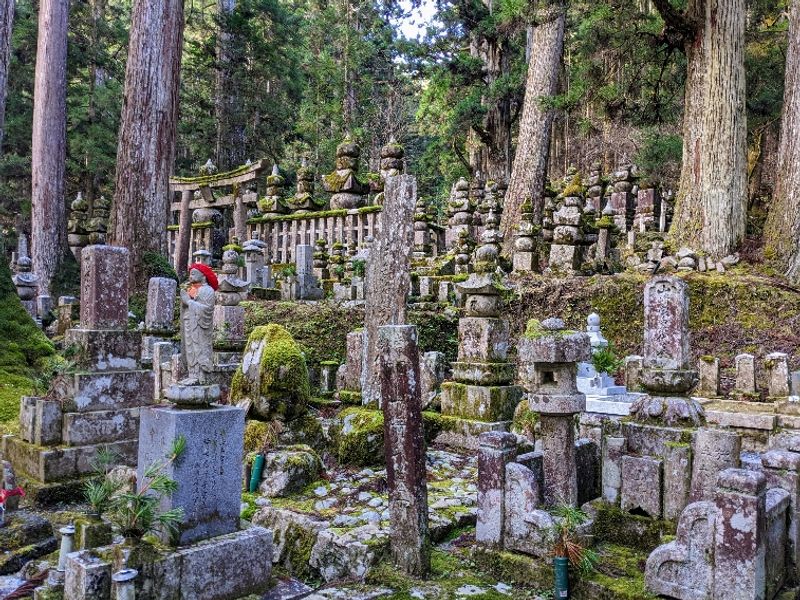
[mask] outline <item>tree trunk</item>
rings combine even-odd
[[[5,108],[8,79],[8,72],[10,60],[11,42],[15,5],[15,0],[0,0],[0,154],[2,151],[2,146],[4,134]]]
[[[183,0],[134,0],[130,40],[116,166],[116,188],[110,226],[110,243],[128,248],[131,256],[131,275],[137,284],[143,284],[142,257],[148,251],[166,255],[170,196],[168,180],[174,163],[181,54],[183,35]]]
[[[182,280],[187,274],[190,257],[191,225],[191,213],[190,204],[193,197],[193,192],[187,190],[182,192],[179,219],[179,228],[173,261],[176,272]]]
[[[687,68],[683,128],[683,154],[682,169],[670,238],[675,247],[685,246],[705,252],[716,260],[734,251],[745,235],[747,185],[746,174],[746,126],[744,56],[745,0],[691,0],[685,17],[694,25],[694,35],[690,35],[686,42]]]
[[[219,30],[217,48],[217,72],[215,98],[215,108],[217,124],[216,161],[219,171],[226,171],[244,164],[246,157],[245,122],[239,92],[241,82],[237,76],[237,66],[241,64],[241,43],[230,26],[230,17],[236,7],[236,0],[218,0]]]
[[[783,268],[787,269],[787,276],[796,284],[800,279],[800,200],[797,196],[797,191],[800,187],[800,141],[797,134],[800,129],[800,39],[800,0],[793,0],[790,9],[789,42],[786,61],[784,100],[778,156],[778,175],[772,202],[765,226],[766,256],[773,256]]]
[[[55,273],[66,249],[66,229],[64,181],[66,152],[66,78],[69,0],[41,0],[39,7],[37,55],[35,72],[31,159],[32,187],[32,204],[31,251],[34,271],[40,276],[40,293],[48,293]]]
[[[520,123],[517,149],[501,222],[501,230],[504,237],[504,249],[508,254],[513,246],[515,228],[520,222],[523,203],[531,201],[535,223],[540,222],[547,171],[547,164],[554,111],[542,105],[542,100],[555,94],[557,90],[558,78],[563,48],[566,6],[560,5],[547,10],[538,20],[532,34],[532,47],[528,69],[525,95]]]

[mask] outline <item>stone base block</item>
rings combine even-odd
[[[264,593],[268,589],[272,566],[272,532],[262,527],[252,527],[246,530],[211,539],[170,552],[141,552],[148,557],[146,564],[137,559],[135,549],[128,565],[139,570],[140,576],[135,579],[137,600],[226,600]],[[110,600],[112,596],[112,564],[99,557],[112,555],[111,546],[93,551],[74,552],[68,556],[65,577],[65,597],[74,600]]]
[[[557,416],[562,415],[578,414],[585,411],[585,403],[586,397],[582,394],[529,394],[528,399],[530,406],[530,410],[544,414]]]
[[[586,397],[585,410],[588,413],[592,413],[619,416],[628,416],[630,413],[630,407],[632,402],[623,400],[626,396],[608,396],[604,397]]]
[[[489,422],[458,418],[451,417],[448,423],[447,430],[440,432],[433,442],[438,444],[442,444],[456,448],[471,450],[478,450],[480,447],[479,436],[483,433],[492,431],[507,432],[510,430],[511,420],[503,421]]]
[[[6,460],[10,461],[15,471],[20,472],[42,483],[48,483],[73,479],[92,473],[94,469],[93,463],[100,448],[106,448],[118,454],[118,463],[131,466],[135,465],[137,446],[137,439],[119,441],[93,445],[66,447],[61,446],[45,448],[28,443],[15,436],[4,436],[2,447],[2,453]]]
[[[101,373],[81,372],[62,378],[55,386],[54,391],[62,401],[64,412],[80,412],[99,411],[139,407],[153,403],[155,379],[152,370],[131,370]]]
[[[70,360],[80,369],[108,371],[135,369],[139,366],[138,362],[141,356],[141,333],[136,331],[115,330],[69,329],[65,335],[65,347],[72,347],[73,354]]]
[[[455,381],[486,386],[507,385],[514,380],[516,369],[516,365],[512,363],[458,362],[452,363],[453,375],[452,377]]]
[[[62,434],[62,407],[60,402],[37,397],[24,397],[20,399],[20,436],[24,441],[43,446],[56,445],[61,442]]]
[[[621,462],[621,477],[622,481],[621,498],[621,507],[623,511],[629,511],[658,519],[662,513],[662,461],[649,457],[623,456]]]
[[[134,439],[138,436],[139,420],[139,408],[87,412],[81,413],[67,413],[63,415],[63,444],[70,446],[81,446],[112,442],[122,439]]]
[[[175,404],[189,406],[206,406],[220,399],[221,393],[220,386],[215,384],[211,385],[193,385],[171,384],[165,394],[166,398]]]
[[[668,444],[683,443],[691,443],[692,435],[695,430],[690,428],[686,429],[644,424],[627,421],[622,423],[622,435],[626,440],[627,450],[632,454],[647,456],[665,456]]]
[[[515,251],[513,257],[513,272],[528,272],[536,270],[538,266],[534,253],[530,252]]]
[[[218,304],[214,306],[213,322],[214,332],[214,348],[226,348],[232,346],[243,346],[246,341],[245,324],[245,310],[243,306],[227,306]]]
[[[507,321],[499,318],[475,317],[462,317],[459,321],[458,327],[459,333],[459,341],[458,362],[490,362],[506,360],[509,344],[509,330]]]
[[[512,420],[517,405],[522,398],[523,392],[522,388],[518,386],[480,386],[454,382],[444,382],[441,387],[441,410],[444,415],[460,417],[471,420],[491,422]]]
[[[144,472],[148,466],[161,461],[167,456],[174,441],[181,436],[186,439],[186,450],[179,460],[170,464],[164,473],[178,483],[178,490],[170,497],[162,499],[161,510],[182,507],[186,516],[176,540],[168,540],[183,545],[232,532],[238,528],[242,485],[242,466],[245,410],[235,407],[214,405],[206,409],[191,410],[165,406],[151,407],[142,410],[139,438],[141,442],[138,455],[138,486],[145,484]]]

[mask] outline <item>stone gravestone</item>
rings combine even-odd
[[[297,277],[297,298],[301,300],[318,300],[324,298],[324,293],[314,273],[313,266],[313,260],[314,246],[307,244],[300,244],[295,247],[295,253]]]
[[[378,360],[383,407],[385,447],[391,528],[390,541],[393,560],[405,573],[423,577],[430,569],[430,543],[428,529],[428,513],[425,448],[420,391],[420,369],[416,327],[408,325],[389,325],[378,328]]]
[[[174,279],[161,277],[154,277],[149,280],[147,302],[145,318],[145,329],[142,341],[142,361],[152,361],[152,351],[155,343],[166,341],[176,332],[173,323],[177,283]]]
[[[367,264],[365,320],[365,347],[362,380],[362,404],[376,403],[381,407],[380,374],[378,367],[377,336],[379,327],[392,324],[404,324],[406,319],[406,301],[411,288],[410,268],[413,249],[413,216],[417,192],[415,177],[407,175],[386,178],[385,197],[381,221],[381,231],[377,236]]]
[[[128,313],[128,250],[120,247],[106,246],[87,246],[82,253],[81,272],[82,292],[80,306],[80,321],[82,329],[97,330],[123,329],[127,327]]]

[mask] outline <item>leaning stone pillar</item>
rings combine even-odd
[[[425,447],[421,409],[419,355],[416,326],[408,325],[388,325],[379,328],[377,343],[381,398],[384,417],[384,433],[391,526],[390,543],[393,560],[406,574],[423,577],[430,569],[430,543],[428,531],[428,516]]]
[[[184,190],[181,196],[178,237],[177,242],[175,246],[174,267],[179,277],[182,278],[186,276],[189,263],[191,232],[191,221],[192,213],[190,205],[193,195],[192,191]]]
[[[771,450],[761,455],[761,462],[766,481],[767,488],[781,488],[789,493],[788,544],[787,553],[789,558],[787,564],[790,570],[787,574],[788,579],[800,584],[800,453],[783,450]]]

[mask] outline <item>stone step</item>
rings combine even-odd
[[[70,360],[78,369],[106,371],[112,371],[138,369],[141,355],[141,333],[137,331],[117,330],[94,330],[77,328],[68,330],[65,335],[65,347],[70,350]]]
[[[15,436],[6,435],[2,441],[2,456],[11,462],[15,470],[40,482],[47,483],[72,479],[92,473],[94,469],[93,461],[102,447],[118,454],[118,464],[136,466],[138,439],[123,440],[104,444],[68,447],[43,447],[28,443]]]

